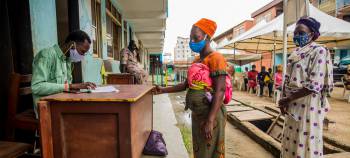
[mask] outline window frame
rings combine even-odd
[[[120,32],[121,28],[121,15],[117,9],[110,0],[106,0],[106,39],[108,40],[107,43],[107,56],[109,59],[120,60],[120,55],[119,53],[121,49],[121,41],[122,37]],[[109,43],[110,41],[111,45]]]
[[[91,0],[91,14],[92,18],[91,27],[93,32],[94,30],[94,37],[92,40],[93,45],[93,49],[92,51],[93,57],[95,57],[97,58],[101,56],[102,44],[101,39],[102,41],[102,35],[101,26],[102,28],[101,21],[101,4],[100,0]]]

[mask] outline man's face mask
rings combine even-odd
[[[80,55],[77,50],[76,47],[75,43],[74,46],[75,47],[70,49],[70,54],[69,58],[71,62],[79,62],[83,60],[84,59],[84,55]]]

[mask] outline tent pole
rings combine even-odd
[[[272,69],[274,73],[275,71],[275,66],[276,62],[275,64],[276,52],[276,31],[274,31],[274,46],[273,47],[275,48],[273,48],[272,63]]]
[[[236,47],[235,49],[236,43],[234,43],[234,59],[235,61],[235,57]]]
[[[288,41],[287,36],[287,14],[285,13],[289,12],[286,10],[288,9],[287,4],[288,0],[283,0],[283,9],[284,13],[283,22],[283,80],[282,85],[285,85],[284,84],[286,71],[287,63],[287,39]],[[282,89],[282,95],[283,93],[284,89]],[[285,87],[283,86],[282,86],[282,88]]]
[[[260,43],[260,39],[259,39],[257,44],[256,53],[257,55],[258,53],[258,48]],[[262,62],[263,56],[261,52],[260,68],[262,67]]]

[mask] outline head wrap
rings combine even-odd
[[[297,24],[303,24],[307,26],[314,34],[313,40],[316,40],[320,35],[319,29],[320,29],[321,24],[315,19],[311,17],[301,17],[297,22]]]
[[[217,28],[217,24],[213,21],[205,18],[202,18],[202,19],[195,23],[194,26],[197,26],[199,28],[205,33],[211,37],[213,37],[213,35],[214,35]]]

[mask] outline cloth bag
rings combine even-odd
[[[146,155],[164,156],[168,155],[168,152],[166,148],[166,144],[162,136],[162,133],[158,132],[159,131],[152,130],[147,141],[145,146],[143,150],[143,154]]]

